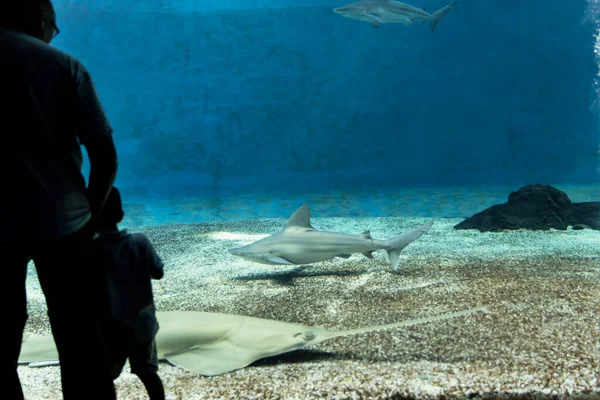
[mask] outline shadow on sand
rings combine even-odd
[[[332,276],[344,277],[351,276],[358,276],[366,274],[370,274],[376,272],[381,272],[395,274],[402,274],[402,272],[385,269],[362,269],[352,270],[348,269],[344,270],[326,271],[314,269],[310,270],[311,266],[300,266],[300,267],[281,272],[265,273],[261,273],[238,276],[230,278],[232,280],[250,281],[265,280],[270,280],[280,285],[287,286],[296,286],[295,280],[298,278]]]

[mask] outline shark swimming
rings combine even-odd
[[[335,8],[333,12],[346,18],[369,22],[372,26],[377,27],[389,23],[401,23],[408,25],[414,22],[430,23],[432,32],[435,31],[436,27],[439,22],[455,5],[454,1],[432,14],[429,13],[424,10],[401,2],[390,0],[362,0],[341,7]]]
[[[368,257],[373,259],[372,252],[379,250],[387,250],[394,272],[398,269],[400,252],[408,245],[428,232],[434,222],[428,222],[402,235],[386,240],[373,239],[368,231],[355,235],[317,230],[310,223],[310,208],[308,204],[304,204],[292,215],[282,231],[242,247],[230,249],[229,253],[257,263],[276,265],[304,265],[332,259],[336,257],[348,258],[355,253],[361,253]]]

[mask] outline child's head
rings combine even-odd
[[[97,218],[97,227],[112,227],[116,225],[121,222],[124,216],[124,210],[123,212],[121,197],[119,191],[114,185],[107,199],[105,204],[99,214]]]

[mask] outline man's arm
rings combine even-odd
[[[92,214],[92,224],[105,203],[115,180],[117,169],[117,157],[115,145],[112,136],[113,130],[107,118],[89,73],[85,67],[77,60],[73,60],[72,71],[75,89],[75,99],[74,114],[76,119],[75,126],[81,144],[86,148],[90,163],[90,172],[88,183],[87,194]]]
[[[117,170],[117,155],[115,145],[112,136],[100,136],[88,139],[84,145],[87,151],[90,162],[90,172],[87,193],[90,204],[92,215],[92,224],[105,203],[115,181]]]

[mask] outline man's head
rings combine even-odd
[[[2,0],[4,4],[0,13],[0,28],[11,30],[28,34],[49,43],[59,32],[56,22],[56,15],[51,0]]]
[[[123,212],[122,202],[119,190],[114,185],[107,199],[96,220],[96,226],[98,230],[110,230],[115,228],[117,224],[121,222],[124,216],[124,210]]]

